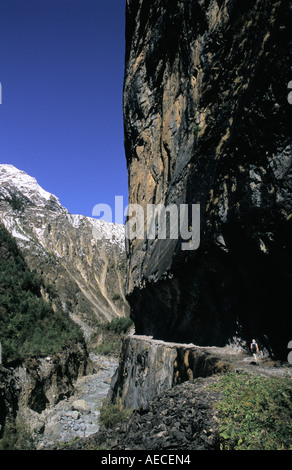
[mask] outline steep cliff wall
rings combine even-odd
[[[236,337],[248,341],[255,336],[274,356],[287,359],[287,343],[291,338],[289,309],[291,269],[291,119],[292,106],[287,101],[287,86],[290,79],[291,37],[289,33],[291,22],[291,6],[287,1],[257,0],[251,1],[231,0],[127,0],[126,59],[124,94],[125,145],[128,167],[130,203],[138,203],[146,210],[146,204],[200,204],[200,247],[192,251],[182,251],[181,240],[135,239],[128,242],[128,272],[127,293],[137,334],[145,334],[169,341],[190,342],[200,345],[225,345]]]
[[[173,387],[186,381],[191,381],[198,377],[207,377],[214,374],[228,370],[230,368],[230,364],[214,354],[190,344],[184,344],[168,343],[144,336],[126,336],[122,341],[119,366],[115,374],[112,379],[111,388],[108,397],[109,401],[114,402],[121,403],[128,408],[138,408],[145,405],[156,396],[162,395]]]

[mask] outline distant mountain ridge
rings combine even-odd
[[[33,177],[11,165],[0,164],[0,220],[17,242],[30,268],[40,273],[51,287],[52,292],[61,299],[62,306],[81,327],[86,337],[90,337],[97,322],[109,321],[117,317],[125,316],[129,309],[124,292],[126,255],[124,226],[110,223],[81,215],[73,215],[61,205],[57,197],[43,189]]]

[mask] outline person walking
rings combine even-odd
[[[250,344],[250,349],[253,355],[254,359],[257,364],[258,361],[258,355],[260,351],[259,352],[259,347],[255,339],[253,339],[251,345]]]

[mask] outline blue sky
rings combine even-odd
[[[0,107],[0,163],[9,163],[35,177],[41,186],[58,197],[61,203],[72,213],[91,216],[95,204],[104,203],[114,207],[115,196],[124,196],[124,207],[127,203],[127,177],[123,130],[122,95],[124,68],[125,28],[125,0],[0,0],[0,80],[2,87],[2,103]]]

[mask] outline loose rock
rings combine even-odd
[[[85,400],[81,399],[77,400],[72,403],[72,409],[79,411],[83,413],[90,413],[89,405],[88,404]]]

